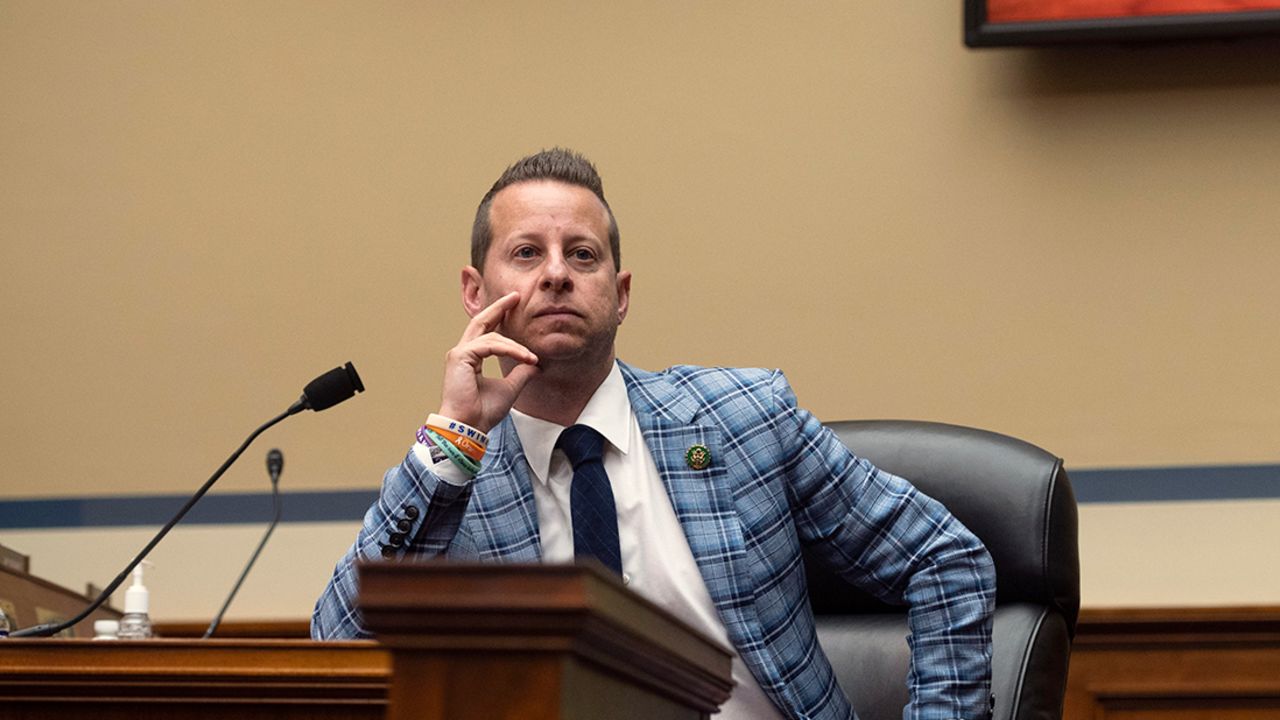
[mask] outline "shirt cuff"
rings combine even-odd
[[[438,461],[432,457],[429,447],[423,443],[414,443],[413,452],[416,457],[425,467],[429,471],[442,481],[457,487],[464,487],[470,484],[473,478],[465,472],[446,457]]]

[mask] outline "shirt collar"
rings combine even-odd
[[[624,455],[629,452],[630,429],[633,413],[625,382],[616,361],[610,372],[589,400],[575,423],[590,426],[601,434],[607,442]],[[551,458],[557,440],[565,426],[530,416],[513,408],[510,413],[527,460],[536,479],[546,485],[549,479]]]

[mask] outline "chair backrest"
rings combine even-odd
[[[924,493],[940,501],[985,543],[995,562],[998,584],[993,643],[994,720],[1050,720],[1061,717],[1070,647],[1079,609],[1079,568],[1076,502],[1061,459],[1018,439],[986,431],[937,423],[909,421],[846,421],[827,424],[847,447],[882,469],[907,479]],[[907,701],[907,628],[904,608],[887,606],[853,588],[815,564],[807,563],[810,592],[822,645],[861,720],[898,720]]]

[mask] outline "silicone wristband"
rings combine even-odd
[[[479,430],[451,418],[432,413],[428,418],[425,424],[434,428],[442,429],[468,438],[484,446],[488,445],[488,436]]]
[[[486,446],[468,438],[433,425],[426,425],[425,427],[456,447],[469,457],[477,462],[481,461],[486,451]]]
[[[441,451],[459,468],[473,476],[479,473],[480,467],[479,463],[466,456],[462,451],[455,446],[438,435],[428,428],[426,431],[427,436],[434,441]]]

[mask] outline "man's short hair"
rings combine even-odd
[[[608,238],[615,268],[620,270],[620,238],[616,220],[604,195],[602,181],[594,165],[582,155],[570,150],[557,147],[525,157],[508,167],[485,195],[478,207],[473,225],[471,244],[471,265],[483,273],[483,265],[493,238],[490,223],[490,213],[493,197],[504,188],[517,183],[542,180],[553,180],[585,188],[591,191],[604,205],[609,219]]]

